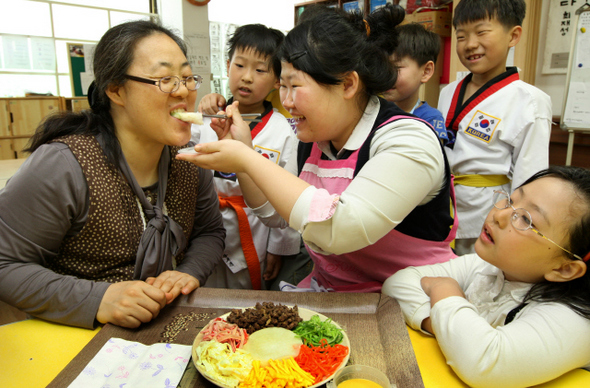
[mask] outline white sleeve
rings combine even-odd
[[[289,227],[285,227],[286,222],[280,217],[280,227],[270,229],[267,250],[269,253],[282,256],[294,255],[300,252],[301,242],[301,237],[299,232]],[[284,144],[281,150],[284,156],[280,158],[279,165],[285,169],[291,160],[296,160],[296,153],[292,152],[295,146],[295,151],[298,141],[293,133],[290,125],[279,112],[274,114],[280,115],[280,123],[284,122],[284,128],[282,132],[284,136]],[[273,133],[277,133],[279,128],[273,127]]]
[[[483,318],[479,316],[474,306],[461,297],[451,297],[439,301],[432,309],[431,322],[439,345],[449,364],[461,379],[472,387],[519,387],[535,385],[551,380],[571,370],[587,366],[590,362],[590,320],[582,317],[564,305],[554,303],[536,304],[525,307],[518,318],[507,325],[494,328]]]
[[[437,137],[427,125],[414,119],[400,119],[378,130],[373,139],[370,149],[370,158],[344,192],[338,197],[329,194],[326,190],[310,187],[304,191],[295,204],[290,216],[289,225],[300,232],[306,242],[312,249],[325,254],[341,254],[358,250],[374,243],[391,231],[417,206],[426,203],[436,196],[444,184],[445,172],[443,154]],[[310,219],[309,214],[322,214],[326,216],[322,219]]]
[[[276,255],[284,256],[297,254],[300,250],[300,233],[289,227],[285,228],[271,228],[269,234],[269,239],[267,249],[268,252]]]
[[[285,228],[289,226],[288,222],[279,215],[269,201],[256,208],[252,208],[253,213],[259,218],[264,225],[273,228]],[[290,156],[284,167],[287,171],[294,175],[297,175],[297,152],[299,141],[293,141]]]
[[[473,276],[479,269],[488,265],[475,254],[468,254],[448,261],[444,263],[415,267],[408,267],[397,272],[385,281],[382,288],[382,293],[395,298],[399,303],[407,323],[413,329],[422,331],[427,334],[429,334],[421,329],[422,321],[431,315],[430,298],[424,291],[421,286],[421,277],[450,277],[456,280],[464,291],[470,283]]]
[[[514,141],[513,145],[514,149],[512,153],[512,191],[515,189],[535,173],[548,167],[549,163],[549,147],[551,131],[551,104],[549,96],[539,91],[539,94],[530,100],[528,104],[531,116],[521,130],[518,136]]]

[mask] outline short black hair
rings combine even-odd
[[[397,26],[398,40],[398,45],[394,52],[395,55],[398,60],[407,57],[417,62],[420,67],[430,61],[436,63],[441,47],[441,44],[439,35],[426,29],[422,24],[414,23],[410,23]]]
[[[526,5],[524,0],[461,0],[454,11],[453,24],[455,28],[460,25],[481,20],[489,20],[494,18],[500,22],[505,28],[509,29],[516,26],[522,26],[523,21],[526,13]]]
[[[270,68],[278,78],[280,76],[281,68],[281,62],[276,55],[278,49],[284,39],[284,35],[281,31],[259,24],[248,24],[237,28],[228,42],[229,50],[229,58],[231,59],[237,49],[245,50],[251,50],[265,57],[269,58]]]

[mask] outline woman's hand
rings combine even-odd
[[[243,143],[235,140],[223,140],[211,143],[198,144],[194,147],[198,154],[177,154],[176,159],[188,161],[203,168],[219,171],[240,173],[245,171],[248,164],[252,157],[261,157],[252,148],[247,146]]]
[[[181,294],[186,295],[198,288],[200,285],[198,280],[189,274],[177,271],[165,271],[157,277],[153,277],[147,278],[145,282],[165,292],[167,305],[173,301],[173,300]]]
[[[134,328],[138,327],[142,323],[146,323],[157,317],[160,311],[166,304],[166,292],[142,281],[126,281],[112,284],[108,287],[100,303],[96,318],[101,323],[111,323],[121,327]]]
[[[242,118],[239,111],[239,102],[236,101],[226,108],[225,114],[227,115],[228,119],[218,119],[212,118],[211,127],[216,133],[219,140],[228,139],[234,139],[239,141],[252,148],[252,140],[250,128],[249,126]]]
[[[423,277],[421,280],[421,285],[423,290],[430,298],[431,302],[431,306],[434,306],[436,302],[451,296],[459,296],[464,297],[463,291],[458,283],[455,279],[448,277]]]

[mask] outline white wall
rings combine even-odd
[[[230,23],[240,25],[258,23],[283,31],[288,31],[294,27],[294,4],[303,0],[211,0],[208,4],[209,20],[217,22]]]
[[[542,0],[542,9],[539,42],[535,81],[535,86],[539,88],[551,96],[552,104],[552,112],[554,116],[561,116],[562,105],[564,98],[566,78],[566,74],[542,74],[545,47],[546,43],[546,33],[548,24],[550,0]]]

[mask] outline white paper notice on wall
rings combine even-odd
[[[564,123],[570,127],[586,123],[590,123],[590,85],[584,82],[571,82],[568,95],[568,99],[571,102],[567,104],[565,112]]]
[[[30,37],[31,45],[32,66],[34,70],[55,71],[56,66],[55,47],[54,39],[50,38]]]
[[[545,48],[543,51],[543,63],[542,74],[566,74],[568,70],[567,66],[569,57],[569,49],[572,37],[575,20],[575,13],[581,2],[571,1],[550,0],[549,4],[547,28],[542,33],[546,35]]]
[[[565,95],[561,118],[561,127],[565,130],[578,130],[587,131],[590,127],[590,6],[580,8],[576,13],[576,18],[573,27],[570,57],[568,65],[567,80],[565,88]]]

